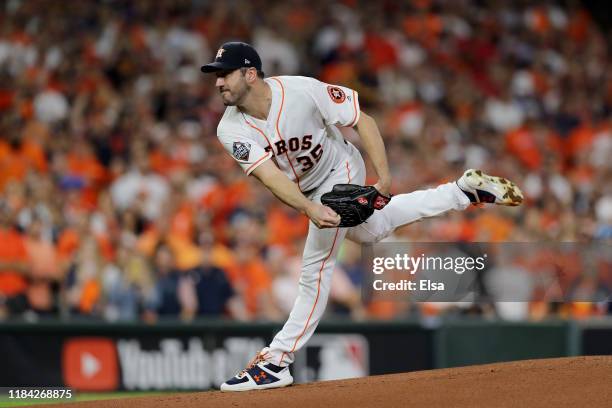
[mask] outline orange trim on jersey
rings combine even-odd
[[[263,354],[260,354],[261,358],[263,358],[266,362],[270,356],[271,357],[269,352],[267,352]]]
[[[256,126],[252,124],[247,120],[245,118],[245,121],[248,125],[256,130],[264,137],[268,144],[272,152],[273,155],[274,153],[273,147],[271,145],[269,140],[263,131]]]
[[[305,326],[302,332],[298,337],[294,343],[293,347],[289,353],[293,353],[296,347],[299,340],[304,334],[308,326],[309,322],[317,304],[320,293],[321,274],[325,264],[331,255],[335,246],[335,245],[339,230],[339,228],[336,228],[336,233],[330,251],[327,256],[323,261],[319,273],[317,287],[317,293],[314,304],[312,308],[308,318]],[[346,164],[348,172],[348,184],[351,181],[349,164],[347,160]],[[280,365],[282,364],[284,357],[288,352],[283,352],[280,359],[279,364]]]
[[[279,138],[284,141],[279,129],[279,123],[284,103],[285,96],[284,87],[281,81],[275,77],[271,77],[270,79],[275,80],[280,85],[281,89],[282,98],[281,99],[281,103],[276,123],[276,128]],[[296,179],[297,184],[299,189],[301,190],[299,178],[293,166],[290,158],[287,151],[285,151],[286,158],[291,168]]]
[[[346,166],[348,174],[348,183],[350,184],[351,181],[350,170],[348,161],[346,161]]]
[[[339,228],[336,228],[336,233],[330,251],[327,256],[322,263],[319,273],[317,287],[317,293],[314,304],[312,308],[304,328],[301,334],[297,337],[291,350],[289,353],[293,353],[296,347],[299,340],[304,334],[308,326],[308,325],[319,299],[320,293],[321,274],[325,264],[331,255],[335,246],[335,245],[339,230]],[[284,351],[278,364],[280,365],[282,364],[284,357],[287,353]]]
[[[351,123],[353,123],[349,126],[352,127],[356,125],[357,117],[357,107],[356,103],[357,99],[355,95],[355,91],[354,90],[352,91],[354,110],[354,117]]]
[[[253,168],[259,164],[265,159],[269,158],[271,156],[268,154],[264,156],[251,165],[248,169],[247,167],[246,173],[248,174],[251,170]]]

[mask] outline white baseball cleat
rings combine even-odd
[[[284,367],[278,366],[266,361],[261,353],[258,353],[251,363],[243,370],[233,377],[221,385],[220,390],[226,392],[255,390],[277,388],[289,386],[294,382],[288,366]]]
[[[513,182],[501,177],[491,176],[486,174],[480,170],[468,169],[457,182],[458,187],[465,193],[473,204],[484,203],[491,203],[508,206],[519,206],[523,201],[523,195],[521,191]]]

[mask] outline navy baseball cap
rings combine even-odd
[[[258,69],[256,70],[261,71],[261,60],[256,50],[249,44],[242,42],[227,42],[221,46],[217,52],[214,62],[205,65],[201,67],[201,71],[205,73],[211,73],[219,71],[233,70],[245,67],[248,68],[252,67]]]

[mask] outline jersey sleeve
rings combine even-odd
[[[331,85],[314,79],[311,86],[311,92],[315,102],[326,124],[351,127],[355,126],[359,119],[360,115],[360,110],[357,92],[349,88],[337,85]]]
[[[272,152],[266,152],[264,148],[251,139],[241,135],[234,135],[229,132],[218,131],[218,137],[224,148],[242,168],[245,172],[248,175],[260,165],[272,157]]]

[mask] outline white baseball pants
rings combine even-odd
[[[470,206],[470,201],[462,191],[453,182],[441,185],[436,188],[394,196],[390,202],[383,210],[377,211],[363,224],[349,228],[339,228],[319,229],[311,221],[303,255],[298,297],[294,304],[288,320],[269,346],[262,350],[263,355],[266,360],[281,366],[290,365],[294,360],[294,353],[306,343],[314,332],[324,312],[330,291],[331,276],[334,268],[337,251],[345,237],[359,243],[378,242],[392,233],[396,228],[422,219],[439,215],[451,210],[462,210]],[[365,165],[360,153],[355,147],[349,144],[348,160],[332,172],[326,181],[308,197],[320,202],[320,197],[326,192],[331,191],[335,184],[350,183],[364,185],[365,179]]]

